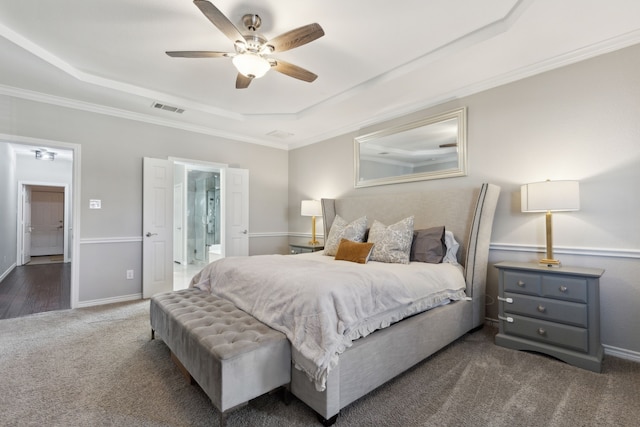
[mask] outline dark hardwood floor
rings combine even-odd
[[[55,263],[51,264],[29,265],[17,267],[0,283],[0,319],[14,318],[36,313],[70,308],[70,279],[71,263]]]

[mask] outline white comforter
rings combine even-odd
[[[303,357],[293,361],[295,366],[306,373],[319,391],[324,390],[328,371],[337,364],[339,355],[355,340],[410,315],[448,302],[465,298],[465,284],[461,267],[448,264],[411,263],[407,265],[370,262],[365,265],[336,260],[320,253],[293,255],[269,255],[226,258],[210,263],[192,279],[191,286],[201,288],[230,301],[238,307],[272,328],[283,332]]]

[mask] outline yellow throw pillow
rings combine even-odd
[[[337,260],[342,260],[364,264],[368,262],[370,256],[374,245],[374,243],[365,242],[365,243],[354,242],[343,238],[340,242],[335,258]]]

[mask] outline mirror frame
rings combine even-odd
[[[458,109],[447,112],[409,123],[395,126],[354,138],[354,187],[359,188],[373,186],[393,184],[417,181],[458,177],[467,175],[467,143],[466,106]],[[458,122],[457,142],[458,146],[458,158],[457,167],[449,169],[437,171],[385,177],[365,180],[360,180],[360,144],[375,140],[377,142],[384,143],[385,138],[393,135],[394,137],[403,132],[448,120],[456,118]]]

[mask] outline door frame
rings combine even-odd
[[[190,165],[190,166],[214,169],[219,169],[221,176],[221,188],[223,187],[222,180],[222,176],[229,170],[246,171],[246,183],[248,187],[248,170],[230,168],[226,165],[216,163],[187,159],[182,158],[168,157],[166,160],[158,158],[145,158],[143,164],[148,161],[153,162],[165,162],[169,164],[174,168],[176,164]],[[143,212],[143,234],[142,238],[143,244],[142,269],[143,273],[142,288],[143,299],[150,295],[157,289],[151,289],[147,284],[145,277],[148,273],[146,264],[155,258],[155,254],[151,253],[147,254],[145,252],[149,251],[153,252],[153,246],[149,244],[145,245],[146,240],[145,237],[151,238],[154,234],[147,231],[144,218],[145,214]],[[172,206],[170,210],[166,210],[165,216],[173,216],[175,206],[173,201],[175,179],[173,181],[169,191],[165,189],[166,197],[170,197],[172,201]],[[226,224],[224,219],[227,215],[225,196],[226,191],[221,191],[221,211],[225,211],[221,219],[221,233]],[[242,234],[247,240],[246,251],[248,256],[248,209],[247,211],[247,223],[243,230]],[[149,184],[143,172],[143,194]],[[249,193],[247,188],[245,209],[248,208]],[[168,262],[172,266],[175,264],[173,255]],[[223,256],[227,256],[225,249],[223,246]],[[221,237],[221,244],[224,239],[224,233]],[[171,242],[171,247],[173,252],[173,242]],[[173,275],[170,280],[173,284]],[[173,217],[170,221],[173,222]]]
[[[63,188],[64,200],[63,227],[63,237],[64,241],[63,245],[64,263],[70,262],[69,246],[70,234],[69,219],[71,207],[70,206],[69,188],[68,184],[51,182],[25,181],[18,181],[18,196],[17,213],[18,217],[17,244],[17,266],[24,265],[23,250],[22,252],[25,231],[25,227],[21,220],[23,215],[25,201],[23,196],[25,188],[34,186],[43,187],[48,187]]]
[[[228,164],[218,163],[192,159],[173,157],[169,156],[168,159],[174,165],[179,164],[185,167],[185,180],[187,173],[187,168],[193,169],[206,172],[217,172],[222,174],[222,170],[229,168]],[[186,240],[187,238],[186,227],[185,223],[187,194],[186,189],[183,189],[184,194],[181,207],[181,211],[183,215],[183,242],[181,242],[184,253],[183,261],[188,262],[188,256],[186,252],[187,244]],[[225,213],[221,211],[221,230],[223,229],[225,222]],[[221,236],[221,242],[222,252],[224,255],[224,243]],[[174,205],[176,202],[174,199]]]
[[[70,255],[71,269],[70,286],[71,290],[70,303],[71,308],[76,308],[79,303],[80,247],[80,216],[81,206],[80,202],[81,186],[81,146],[80,144],[6,134],[0,134],[0,141],[10,144],[27,145],[36,147],[49,146],[47,147],[69,150],[73,152],[72,167],[72,180],[70,192],[71,193],[69,209],[72,214],[72,218],[69,226],[70,242]]]

